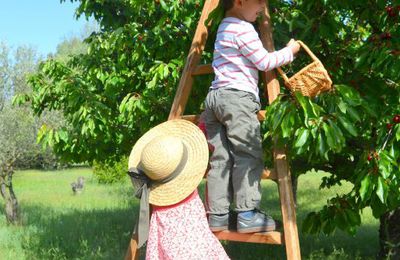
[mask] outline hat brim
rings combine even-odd
[[[137,141],[132,150],[129,159],[129,168],[138,167],[141,157],[142,151],[146,144],[158,137],[169,136],[177,137],[181,139],[187,150],[187,161],[180,174],[172,180],[164,184],[154,185],[150,188],[149,203],[154,205],[161,206],[173,205],[181,201],[191,194],[196,189],[203,177],[208,165],[209,154],[207,142],[203,132],[194,124],[186,120],[180,119],[175,119],[167,121],[156,126],[147,132]]]

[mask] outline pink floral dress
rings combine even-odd
[[[149,237],[147,243],[146,256],[146,260],[191,260],[204,259],[211,260],[215,259],[222,260],[229,259],[224,249],[218,240],[210,230],[207,222],[205,210],[202,202],[196,189],[189,197],[177,204],[165,207],[152,206],[153,211],[151,216],[149,233]]]

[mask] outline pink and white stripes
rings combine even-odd
[[[212,66],[216,75],[211,87],[213,89],[224,87],[233,88],[253,93],[258,98],[258,70],[265,71],[271,70],[288,63],[293,60],[293,55],[291,50],[287,47],[271,53],[264,49],[259,37],[252,24],[242,20],[232,17],[228,17],[223,19],[219,27],[216,39]]]

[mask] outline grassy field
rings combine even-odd
[[[15,173],[14,182],[14,188],[20,204],[23,217],[22,223],[17,226],[6,226],[4,214],[4,202],[0,201],[0,259],[122,259],[125,254],[136,217],[138,206],[138,200],[133,198],[133,191],[127,178],[125,183],[110,185],[101,185],[96,183],[91,174],[91,170],[86,168],[75,168],[66,170],[46,172],[42,171],[23,171]],[[378,221],[374,219],[369,210],[363,213],[363,226],[359,228],[358,232],[354,238],[338,231],[332,236],[311,236],[300,234],[301,251],[303,259],[375,259],[378,249]],[[299,183],[297,215],[299,224],[309,211],[320,208],[330,196],[345,192],[350,188],[346,184],[336,189],[324,190],[318,190],[321,173],[311,173],[299,178]],[[229,242],[222,242],[231,259],[285,259],[285,252],[284,247],[278,246]],[[280,212],[277,189],[274,182],[264,182],[263,209],[280,219]],[[84,176],[86,180],[85,190],[80,195],[73,195],[70,185],[79,176]]]

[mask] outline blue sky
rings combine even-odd
[[[61,4],[59,0],[0,0],[0,41],[5,41],[9,46],[16,47],[20,45],[28,45],[37,49],[39,53],[45,55],[49,53],[54,53],[58,44],[65,38],[75,35],[80,35],[86,23],[86,19],[82,17],[77,21],[74,15],[76,7],[78,6],[77,2],[72,3],[68,0]]]

